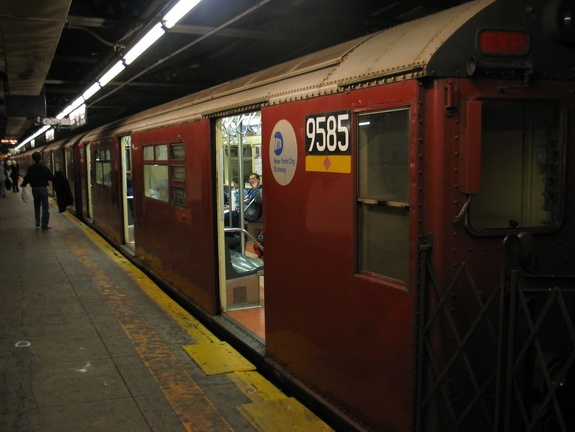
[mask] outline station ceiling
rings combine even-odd
[[[87,125],[76,130],[56,129],[56,139],[60,139],[183,96],[321,49],[463,3],[469,0],[201,0],[199,4],[143,55],[87,102]],[[35,116],[24,117],[14,107],[20,96],[38,96],[46,102],[46,118],[54,117],[76,99],[132,46],[177,0],[3,0],[0,4],[0,78],[3,91],[0,95],[0,139],[24,140],[40,128]],[[7,153],[14,146],[2,143],[1,151]]]

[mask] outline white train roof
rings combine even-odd
[[[385,80],[399,80],[427,75],[426,67],[433,54],[465,23],[495,0],[478,0],[357,39],[246,76],[150,109],[138,114],[96,129],[86,135],[82,141],[89,141],[99,136],[125,133],[195,120],[208,116],[251,107],[255,109],[267,104],[275,104],[333,93],[371,82]]]

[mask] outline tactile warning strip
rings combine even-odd
[[[247,371],[256,369],[254,365],[242,356],[232,347],[226,342],[218,342],[214,343],[203,343],[192,345],[182,346],[187,353],[207,375],[213,375],[224,374],[239,371]]]
[[[252,403],[239,406],[238,409],[243,416],[259,431],[290,432],[296,431],[301,432],[313,432],[332,431],[332,429],[323,422],[299,402],[293,398],[286,398]]]

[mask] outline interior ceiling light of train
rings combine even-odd
[[[0,6],[0,75],[3,93],[0,97],[0,136],[3,153],[14,150],[15,142],[21,143],[44,127],[54,128],[53,139],[60,139],[183,96],[333,45],[466,2],[462,0],[422,0],[406,1],[358,0],[351,2],[344,0],[201,0],[172,27],[160,26],[163,34],[139,57],[130,62],[126,56],[154,27],[159,34],[158,24],[178,0],[55,0],[48,2],[41,0],[5,0]],[[55,118],[94,89],[98,91],[86,99],[85,125],[70,124]],[[118,61],[126,66],[104,86],[94,87]],[[30,103],[29,113],[12,109]],[[185,7],[195,4],[197,0],[183,0]],[[41,133],[36,139],[40,143],[45,141]]]

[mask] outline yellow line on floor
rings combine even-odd
[[[226,342],[209,344],[203,343],[201,344],[184,346],[183,348],[188,354],[202,369],[206,375],[216,375],[225,374],[237,371],[242,371],[255,370],[255,366],[242,356]]]
[[[247,371],[243,372],[236,372],[228,376],[232,379],[241,390],[245,394],[254,402],[258,402],[286,398],[286,395],[275,386],[257,372],[251,371]]]
[[[283,432],[322,432],[332,431],[332,429],[323,422],[299,402],[292,397],[268,401],[255,402],[237,407],[244,417],[250,421],[258,431],[262,432],[266,431]]]

